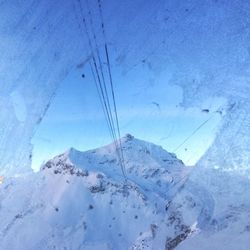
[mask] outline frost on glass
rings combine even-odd
[[[70,69],[78,62],[85,57],[83,53],[75,53],[76,50],[81,50],[83,42],[78,38],[80,33],[78,26],[79,16],[75,10],[75,6],[68,1],[61,2],[51,1],[27,1],[23,2],[15,1],[1,1],[1,11],[0,32],[1,36],[0,45],[1,56],[0,61],[0,155],[1,162],[0,167],[0,174],[15,174],[30,171],[30,164],[32,156],[32,146],[30,142],[36,128],[41,121],[55,93],[59,83],[64,79]],[[65,32],[65,27],[69,27]]]
[[[180,1],[159,1],[155,4],[151,2],[142,3],[138,1],[133,2],[127,1],[120,3],[109,1],[104,4],[105,10],[104,14],[114,67],[117,72],[127,78],[124,93],[131,96],[134,92],[143,92],[144,89],[138,79],[142,79],[152,93],[154,89],[162,89],[167,82],[183,87],[183,106],[188,107],[201,107],[203,102],[208,99],[220,97],[225,99],[225,104],[216,111],[223,119],[223,125],[213,145],[200,161],[198,165],[243,173],[248,173],[249,157],[249,100],[249,48],[248,44],[249,38],[249,4],[244,1],[233,1],[228,4],[222,1],[209,1],[203,2],[191,1],[184,3]],[[83,44],[87,36],[83,33],[80,9],[78,1],[65,1],[61,3],[46,1],[27,1],[21,4],[16,1],[2,2],[0,27],[1,31],[1,92],[1,117],[0,122],[1,146],[1,172],[19,172],[22,168],[28,171],[32,154],[32,148],[30,140],[47,109],[59,84],[71,68],[77,65],[84,65],[89,48]],[[157,81],[159,77],[167,80]],[[135,11],[143,6],[140,12]]]
[[[106,0],[104,6],[104,16],[114,75],[119,75],[121,82],[115,82],[122,93],[118,103],[126,103],[126,96],[137,96],[127,104],[128,109],[136,114],[130,119],[137,119],[137,114],[144,112],[150,116],[149,110],[143,110],[148,101],[146,97],[155,98],[149,102],[157,100],[159,92],[164,97],[166,83],[181,87],[183,91],[182,106],[186,108],[196,107],[203,108],[207,100],[222,100],[214,111],[215,115],[220,116],[222,123],[211,146],[192,170],[188,180],[180,191],[164,210],[167,219],[171,217],[182,223],[183,229],[180,225],[163,223],[164,230],[158,230],[167,234],[169,238],[164,243],[167,250],[174,246],[180,249],[196,249],[201,246],[205,249],[215,249],[222,245],[226,249],[239,249],[238,242],[243,246],[249,245],[250,212],[249,185],[250,117],[250,80],[249,76],[250,56],[250,2],[244,0],[170,1],[156,0],[144,1],[138,0],[134,1],[128,0],[122,1]],[[83,31],[78,1],[44,1],[33,0],[24,1],[0,1],[0,49],[1,53],[0,66],[0,175],[16,174],[30,171],[30,162],[32,158],[32,146],[30,141],[50,104],[60,83],[73,67],[83,67],[89,55],[89,50],[86,44],[86,35]],[[89,1],[94,14],[98,12],[94,1]],[[154,133],[158,129],[152,126],[150,130]],[[102,47],[103,42],[99,40]]]

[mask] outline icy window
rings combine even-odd
[[[206,0],[202,1],[160,0],[126,0],[122,1],[108,0],[68,0],[63,1],[11,0],[0,2],[0,52],[0,185],[4,184],[7,177],[30,176],[40,179],[36,187],[53,183],[55,178],[64,188],[58,188],[55,201],[68,209],[67,199],[75,197],[67,187],[70,182],[65,176],[73,179],[78,175],[86,179],[78,185],[87,190],[86,200],[90,201],[93,194],[103,194],[106,186],[120,195],[117,204],[122,204],[122,198],[128,194],[122,187],[121,173],[112,156],[112,147],[98,148],[113,141],[112,130],[108,131],[102,105],[94,82],[103,78],[115,85],[107,87],[111,97],[114,90],[120,129],[116,135],[133,134],[122,138],[122,142],[127,143],[128,156],[133,160],[133,165],[127,158],[127,168],[133,188],[130,203],[133,210],[138,199],[138,213],[148,199],[153,212],[159,217],[150,217],[152,223],[146,232],[144,217],[138,225],[144,228],[143,233],[137,227],[138,238],[127,234],[126,246],[137,249],[149,237],[156,249],[174,249],[195,249],[196,245],[208,246],[203,249],[219,249],[224,244],[227,249],[240,249],[235,239],[240,238],[243,248],[249,245],[250,215],[249,184],[250,142],[250,66],[250,2],[243,0]],[[8,233],[15,221],[46,206],[60,215],[61,209],[54,205],[37,203],[34,209],[32,200],[29,210],[20,214],[15,206],[6,221],[0,222],[0,245],[8,246]],[[78,229],[77,220],[70,211],[63,228],[58,235],[70,234],[72,228],[68,227],[71,221]],[[41,166],[45,172],[55,168],[45,184],[32,170],[38,171]],[[152,144],[132,140],[133,136],[160,145],[169,152],[165,159],[162,149]],[[30,195],[24,187],[19,203],[25,207]],[[161,166],[170,162],[176,164],[176,168],[166,170]],[[97,248],[108,249],[109,244],[97,241]],[[122,241],[117,240],[112,247],[118,250]],[[149,148],[159,159],[151,160]],[[9,210],[9,203],[5,199],[3,209]],[[188,169],[176,158],[174,154],[188,166],[195,166]],[[98,203],[87,206],[92,210],[98,208]],[[158,236],[157,232],[169,233],[168,237]],[[77,164],[83,165],[86,169],[75,170]],[[6,198],[4,190],[0,189],[0,198]],[[81,155],[76,149],[84,151],[98,147]],[[108,202],[100,196],[108,207],[112,204],[112,200]],[[133,214],[133,218],[140,220],[139,214]],[[86,231],[86,222],[82,221],[81,225]],[[96,171],[88,173],[94,165]],[[117,220],[117,215],[113,215],[112,221]],[[116,237],[124,237],[120,231]],[[33,249],[41,247],[41,241]],[[66,175],[60,179],[57,174]],[[112,182],[116,183],[111,187],[107,186]],[[134,245],[129,246],[130,238]],[[56,156],[53,161],[46,161]],[[102,77],[101,68],[105,70]]]
[[[153,7],[151,2],[144,3],[141,11],[135,14],[136,8],[142,7],[140,1],[135,2],[131,8],[126,1],[119,3],[104,3],[104,15],[115,83],[122,134],[128,132],[162,145],[168,150],[176,153],[186,164],[193,165],[202,155],[213,140],[222,118],[224,119],[222,132],[209,152],[212,156],[215,165],[226,165],[230,169],[239,168],[244,170],[247,158],[241,159],[240,155],[246,155],[248,149],[246,137],[248,133],[248,103],[249,81],[247,76],[249,51],[247,43],[249,35],[245,26],[248,19],[247,11],[239,11],[244,7],[234,9],[234,2],[227,7],[221,2],[202,3],[190,2],[183,4],[160,1]],[[77,2],[53,3],[43,2],[30,4],[28,0],[25,4],[5,3],[2,10],[1,33],[1,73],[1,172],[10,171],[14,173],[24,169],[28,170],[32,156],[32,144],[35,144],[35,155],[33,160],[36,169],[42,161],[72,145],[81,149],[102,145],[110,140],[103,125],[104,119],[98,105],[98,98],[87,62],[89,52],[81,18],[81,9]],[[90,8],[94,16],[93,23],[97,33],[97,42],[100,46],[104,43],[98,26],[97,5],[91,3]],[[53,106],[48,112],[41,126],[37,126],[42,120],[53,98]],[[237,141],[231,140],[231,134],[237,133]],[[214,154],[224,155],[224,160]],[[200,39],[195,39],[197,32]],[[229,157],[225,156],[232,150]],[[192,134],[196,129],[200,130]]]
[[[1,174],[13,174],[30,171],[30,166],[32,155],[32,146],[30,142],[36,129],[40,123],[50,104],[60,83],[79,59],[84,60],[85,56],[84,51],[79,56],[78,50],[83,51],[83,43],[79,38],[79,30],[77,20],[75,17],[74,5],[67,1],[60,3],[45,1],[41,2],[37,1],[27,1],[21,4],[17,1],[9,1],[4,3],[0,11],[1,15],[0,29],[1,35],[0,47],[1,53],[0,65],[1,69],[0,83],[0,142]],[[65,27],[70,27],[67,32],[65,39],[60,39],[65,30]]]

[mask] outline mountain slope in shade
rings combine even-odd
[[[123,149],[127,176],[127,182],[125,182],[120,169],[114,144],[97,149],[84,152],[71,149],[47,162],[38,173],[9,179],[0,187],[1,212],[0,229],[0,249],[7,249],[112,249],[164,249],[168,240],[167,235],[184,233],[186,238],[192,233],[192,229],[184,224],[170,209],[172,200],[183,185],[190,170],[179,160],[174,155],[167,152],[160,147],[150,143],[136,139],[130,135],[121,138],[121,145]]]

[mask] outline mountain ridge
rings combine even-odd
[[[128,249],[132,250],[145,249],[165,249],[168,227],[172,223],[167,214],[172,211],[169,206],[173,198],[183,185],[188,175],[189,170],[182,162],[159,146],[135,138],[131,136],[121,138],[128,180],[126,183],[121,173],[113,143],[100,148],[83,152],[71,149],[55,157],[44,164],[39,172],[7,180],[0,188],[1,211],[5,216],[0,222],[0,249],[6,249],[59,249],[89,249],[93,250]],[[178,227],[177,231],[184,230],[190,233],[179,218],[177,221]]]

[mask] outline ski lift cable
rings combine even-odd
[[[111,137],[113,138],[115,145],[116,150],[121,167],[123,175],[126,181],[126,176],[124,170],[123,171],[122,161],[118,147],[115,133],[111,124],[112,124],[111,119],[112,119],[109,114],[105,97],[103,89],[100,78],[100,76],[97,65],[94,51],[89,33],[86,21],[84,17],[81,1],[79,0],[78,0],[80,7],[81,13],[83,20],[84,28],[85,28],[88,40],[88,43],[92,54],[92,58],[94,66],[95,71],[94,72],[92,65],[91,67],[92,73],[93,71],[93,77],[95,78],[96,82],[98,82],[98,84],[96,84],[98,90],[98,92],[100,88],[101,103],[104,105],[105,115],[109,130],[110,130]],[[96,74],[96,77],[94,77],[95,76]],[[97,77],[97,81],[96,79]]]
[[[107,87],[104,75],[103,70],[100,53],[99,50],[98,46],[97,41],[95,30],[93,24],[93,20],[92,15],[89,4],[88,0],[85,0],[89,17],[89,21],[93,38],[97,55],[98,60],[101,73],[103,86],[104,92],[107,102],[108,109],[110,117],[111,123],[114,133],[114,142],[116,146],[117,155],[118,153],[119,155],[119,159],[122,170],[124,173],[124,167],[123,165],[124,159],[122,151],[120,157],[120,152],[119,150],[117,137],[116,133],[116,129],[114,123],[113,115],[112,115],[110,103],[109,99],[109,95],[107,89]],[[118,135],[120,138],[119,132]],[[121,143],[119,146],[120,146],[121,149]],[[124,174],[125,176],[125,173]]]
[[[102,99],[100,91],[98,85],[97,81],[93,67],[93,66],[90,61],[89,64],[91,71],[92,76],[94,80],[95,85],[98,93],[98,95],[102,108],[105,118],[106,122],[108,126],[108,128],[111,138],[113,138],[113,135],[109,127],[109,122],[107,114],[105,108],[105,106]]]
[[[113,116],[111,110],[111,109],[107,87],[104,75],[103,70],[100,53],[99,50],[97,42],[97,39],[95,31],[93,24],[92,14],[90,8],[88,0],[85,0],[85,1],[87,8],[89,19],[90,26],[94,41],[95,47],[96,52],[98,61],[101,74],[102,81],[103,85],[104,92],[107,103],[108,111],[111,118],[111,121],[112,125],[115,135],[116,135],[114,123]]]
[[[112,119],[109,116],[106,104],[105,105],[105,101],[104,98],[100,97],[103,95],[100,92],[95,75],[95,73],[91,64],[89,65],[91,65],[91,69],[94,80],[96,83],[96,87],[99,94],[101,103],[102,103],[103,111],[105,115],[106,120],[109,130],[110,135],[114,142],[116,151],[118,158],[118,159],[121,165],[121,157],[119,152],[118,147],[117,141],[113,130],[112,127],[110,119]]]
[[[101,82],[100,76],[98,75],[97,74],[99,84],[100,86],[102,97],[105,101],[106,99],[105,103],[107,103],[107,111],[109,115],[110,119],[109,119],[111,124],[110,125],[112,128],[113,138],[115,145],[116,151],[118,155],[118,157],[122,170],[124,176],[125,178],[125,173],[123,164],[124,160],[123,154],[121,151],[121,155],[120,157],[120,153],[118,145],[118,142],[116,134],[113,116],[111,110],[109,99],[109,96],[107,91],[106,82],[104,77],[101,59],[100,54],[98,47],[97,42],[95,31],[93,26],[93,22],[92,15],[89,5],[88,0],[85,0],[89,17],[89,21],[91,28],[92,35],[94,39],[95,47],[101,72],[102,80],[103,85],[100,84]],[[96,61],[94,63],[96,72],[98,72],[98,69]],[[87,27],[86,20],[84,20],[85,24]],[[89,37],[91,36],[89,35],[88,35]],[[121,149],[121,144],[120,147]]]
[[[188,137],[184,139],[184,141],[177,146],[173,151],[175,154],[191,137],[192,139],[193,135],[197,133],[206,123],[212,119],[213,115],[210,116],[210,117],[199,125]]]
[[[91,51],[94,68],[94,70],[92,64],[90,64],[92,72],[93,77],[97,84],[96,85],[98,93],[99,91],[100,97],[99,95],[102,105],[103,103],[104,107],[105,112],[104,112],[108,126],[109,130],[110,129],[113,139],[115,140],[114,132],[111,124],[111,120],[107,107],[106,99],[104,98],[104,94],[102,86],[100,82],[100,77],[98,69],[96,62],[95,55],[93,49],[92,43],[90,37],[87,25],[83,14],[81,2],[82,1],[78,0],[80,5],[81,13],[83,20],[83,22],[86,33],[88,39],[88,43]],[[96,74],[96,78],[95,76]]]
[[[115,114],[116,124],[117,127],[119,140],[120,148],[122,156],[123,164],[124,162],[124,158],[122,146],[121,141],[121,136],[119,122],[118,117],[116,104],[114,90],[113,86],[113,82],[110,68],[109,56],[108,53],[107,46],[105,43],[106,58],[107,56],[108,67],[110,82],[112,91],[113,103],[114,110]],[[123,165],[124,171],[125,173],[125,168]]]
[[[108,106],[105,98],[103,88],[101,84],[100,76],[96,62],[96,60],[94,54],[92,56],[92,57],[94,68],[94,74],[95,74],[97,78],[97,82],[99,87],[98,89],[100,90],[99,94],[100,92],[101,99],[103,103],[105,108],[105,112],[107,116],[108,121],[108,125],[114,138],[112,139],[116,138],[115,137],[112,125],[111,118],[108,111],[108,107],[106,106]],[[85,27],[86,29],[88,28],[86,27]],[[85,21],[84,22],[86,25]],[[93,53],[93,50],[92,52]]]
[[[100,13],[102,31],[104,39],[105,45],[105,53],[107,62],[109,78],[112,95],[114,112],[115,114],[116,124],[118,132],[120,148],[123,162],[123,170],[125,174],[124,157],[123,151],[121,143],[121,138],[119,122],[117,111],[116,101],[113,84],[113,80],[111,70],[109,55],[108,49],[106,36],[104,22],[102,10],[101,0],[96,0],[98,1],[99,15]]]

